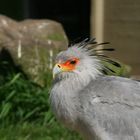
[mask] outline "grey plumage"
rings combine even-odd
[[[52,88],[50,96],[51,104],[53,110],[57,118],[63,123],[67,126],[77,131],[83,135],[86,140],[140,140],[140,82],[135,81],[127,78],[123,78],[115,76],[107,76],[102,73],[102,69],[107,69],[102,65],[101,60],[95,52],[96,48],[89,49],[88,46],[91,40],[89,41],[85,40],[86,42],[84,45],[84,40],[79,46],[79,43],[58,54],[56,59],[56,63],[63,64],[64,62],[73,58],[78,58],[80,62],[76,64],[75,69],[71,70],[63,70],[56,65],[53,72],[56,74]],[[97,45],[97,43],[94,44]]]

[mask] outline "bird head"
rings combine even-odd
[[[94,79],[98,76],[103,74],[103,69],[106,70],[110,70],[107,68],[105,68],[101,62],[102,61],[108,61],[115,64],[115,62],[110,60],[106,56],[102,55],[102,51],[105,50],[112,50],[114,49],[110,49],[98,48],[99,45],[109,44],[107,42],[103,43],[98,43],[94,40],[96,39],[86,39],[81,42],[70,46],[68,49],[61,52],[57,55],[55,63],[56,63],[53,70],[53,76],[56,78],[62,78],[60,79],[71,77],[69,76],[77,77],[81,77],[83,80],[89,77],[93,79]]]

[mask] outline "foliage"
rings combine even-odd
[[[0,88],[0,103],[1,101],[0,110],[0,121],[3,122],[3,120],[8,120],[14,122],[16,122],[21,121],[19,122],[26,121],[34,121],[34,120],[38,121],[43,124],[50,119],[52,119],[52,116],[49,109],[49,105],[48,96],[49,96],[48,91],[48,87],[42,89],[42,88],[34,84],[23,76],[21,73],[19,73],[17,74],[12,76],[12,75],[9,76],[6,82],[1,83]],[[51,81],[49,78],[48,81],[50,80]]]
[[[81,140],[77,135],[75,132],[72,132],[66,129],[58,123],[57,122],[53,122],[52,125],[45,125],[43,126],[37,123],[29,123],[25,122],[23,123],[19,123],[15,125],[13,124],[11,124],[7,126],[0,127],[0,140]]]
[[[37,85],[33,83],[25,76],[21,73],[15,73],[12,71],[7,74],[0,83],[0,103],[1,101],[0,108],[0,140],[65,140],[81,139],[76,134],[66,129],[57,122],[50,109],[49,102],[49,91],[52,77],[49,71],[44,76],[45,87],[40,87]]]
[[[122,63],[118,61],[114,60],[116,62],[121,66],[119,67],[118,67],[107,62],[102,62],[103,64],[104,65],[108,67],[108,68],[112,70],[112,73],[111,71],[106,73],[108,74],[106,75],[111,75],[125,77],[129,77],[130,76],[131,68],[131,67]]]

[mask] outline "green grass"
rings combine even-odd
[[[52,79],[50,72],[43,76],[47,77],[44,79],[45,85],[45,87],[41,87],[33,83],[28,79],[21,73],[15,73],[11,72],[5,77],[1,77],[4,75],[0,75],[0,76],[3,80],[0,81],[0,103],[1,101],[0,108],[0,140],[72,140],[77,139],[75,140],[80,140],[79,136],[75,133],[70,131],[57,122],[52,112],[51,112],[49,100],[49,91]]]
[[[43,126],[37,123],[20,123],[15,125],[13,124],[1,127],[0,130],[0,140],[80,140],[80,138],[78,138],[77,134],[66,129],[58,123],[56,122],[54,122],[53,125],[45,125]]]

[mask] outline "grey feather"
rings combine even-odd
[[[92,131],[99,129],[98,134],[103,139],[102,133],[106,133],[111,140],[128,140],[130,139],[135,140],[139,140],[140,138],[140,83],[129,79],[117,77],[108,77],[104,76],[106,77],[99,77],[95,80],[90,82],[88,86],[82,91],[81,92],[79,97],[82,105],[83,110],[86,110],[81,114],[85,114],[85,116],[89,116],[87,117],[89,118],[84,120],[89,120],[89,124],[94,125],[89,129],[92,129]],[[86,114],[87,112],[91,112],[87,115]],[[92,120],[94,120],[92,124]],[[94,127],[96,125],[97,128]],[[86,92],[86,97],[85,95]]]
[[[65,61],[73,57],[78,57],[81,61],[77,67],[75,71],[69,72],[63,72],[58,74],[54,80],[50,96],[51,104],[53,110],[57,118],[68,127],[72,128],[82,134],[86,140],[140,140],[140,82],[125,78],[114,76],[104,76],[99,70],[104,68],[96,56],[91,56],[89,52],[85,47],[79,48],[79,46],[74,46],[65,51],[60,53],[57,57],[56,62],[59,62],[61,59],[61,62]]]

